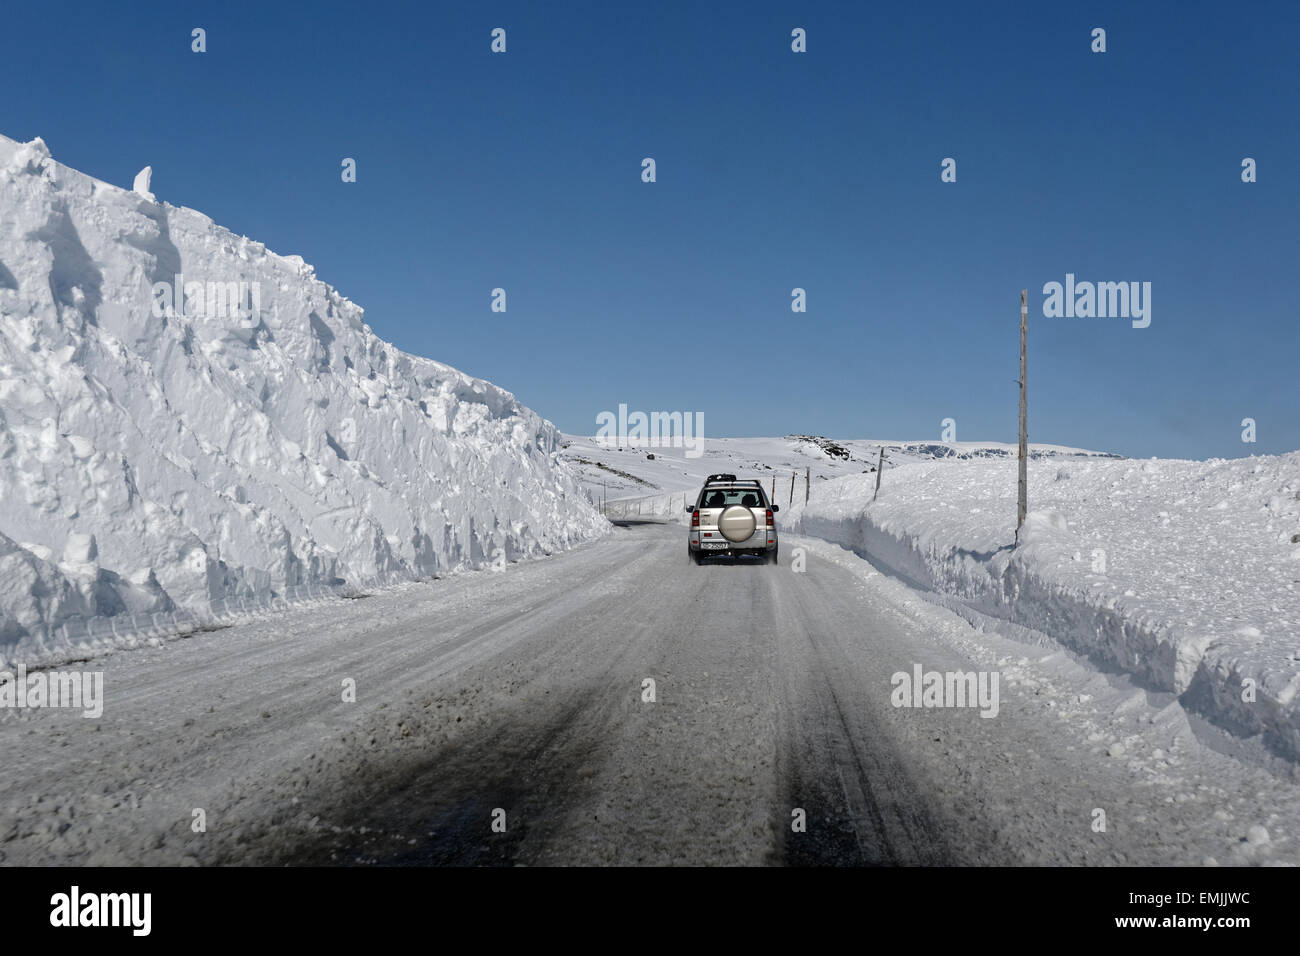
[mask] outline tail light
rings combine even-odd
[[[766,527],[773,527],[774,525],[773,513],[770,509],[766,509]]]
[[[691,523],[691,527],[695,528],[699,527],[700,522],[699,517],[699,513],[698,509],[692,512]]]

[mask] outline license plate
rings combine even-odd
[[[729,546],[723,542],[703,542],[701,546],[705,549],[725,549]]]

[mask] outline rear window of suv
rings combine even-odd
[[[702,491],[698,507],[703,508],[722,508],[734,505],[740,505],[744,507],[756,507],[767,508],[762,490],[755,486],[736,488],[707,488]]]

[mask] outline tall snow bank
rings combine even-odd
[[[817,485],[807,507],[797,501],[781,524],[858,551],[885,568],[976,609],[1046,633],[1104,665],[1130,673],[1150,687],[1183,695],[1185,701],[1237,734],[1262,737],[1275,751],[1300,760],[1300,452],[1281,456],[1210,462],[1081,460],[1029,464],[1029,514],[1018,546],[1014,545],[1016,462],[914,463],[885,471],[879,500],[872,503],[875,475],[849,477]]]
[[[318,279],[300,257],[275,255],[194,211],[153,202],[55,163],[41,140],[22,145],[0,136],[0,658],[29,658],[89,619],[200,610],[232,598],[264,599],[315,584],[414,578],[564,548],[608,529],[557,457],[557,431],[507,392],[442,364],[403,353],[373,335],[359,308]]]

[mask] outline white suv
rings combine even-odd
[[[712,554],[753,555],[777,564],[779,543],[773,515],[780,507],[769,502],[760,482],[737,480],[734,474],[709,475],[695,504],[686,504],[686,510],[691,516],[687,553],[697,565],[703,557]]]

